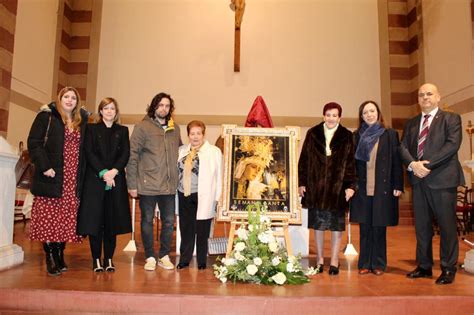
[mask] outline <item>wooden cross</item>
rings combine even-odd
[[[231,7],[235,12],[235,23],[234,46],[234,72],[240,72],[240,32],[242,20],[245,8],[245,0],[231,0]]]

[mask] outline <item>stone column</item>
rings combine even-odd
[[[16,183],[15,173],[14,170],[18,157],[10,146],[3,137],[0,137],[0,178],[2,179],[0,182],[0,244],[0,271],[22,263],[24,258],[24,253],[21,247],[13,243],[14,206],[15,199]]]

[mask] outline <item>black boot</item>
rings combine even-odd
[[[54,243],[55,245],[55,256],[57,263],[58,269],[62,272],[66,271],[68,270],[68,266],[66,264],[64,260],[64,256],[65,242],[62,242],[58,243]]]
[[[53,243],[48,242],[44,242],[43,245],[44,250],[46,255],[46,265],[48,274],[52,276],[57,276],[61,274],[61,272],[57,265],[57,260],[55,260],[54,253],[54,247]]]

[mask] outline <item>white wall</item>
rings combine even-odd
[[[11,87],[12,91],[19,93],[37,102],[46,103],[51,100],[51,96],[53,80],[58,0],[19,0],[17,12]],[[16,148],[19,141],[26,141],[30,127],[35,116],[35,113],[22,107],[18,104],[10,103],[7,141]]]
[[[424,51],[425,73],[426,82],[431,82],[437,85],[443,97],[443,103],[450,105],[455,104],[470,97],[474,97],[474,83],[473,42],[471,12],[471,0],[423,0],[423,7]]]
[[[233,73],[234,14],[229,7],[230,1],[216,0],[191,1],[187,0],[104,0],[98,75],[97,99],[110,95],[118,98],[123,114],[144,113],[146,106],[157,92],[167,91],[175,98],[178,114],[225,115],[246,115],[257,94],[263,96],[273,116],[322,116],[321,109],[325,103],[335,100],[343,104],[345,117],[357,117],[357,108],[361,101],[368,99],[380,100],[378,21],[377,0],[271,0],[248,1],[242,24],[241,57],[241,73]]]
[[[25,150],[26,148],[26,143],[29,131],[33,121],[36,116],[36,112],[30,110],[10,102],[9,112],[8,131],[7,140],[14,148],[18,148],[19,141],[23,141]]]
[[[51,96],[54,66],[56,31],[57,20],[58,0],[18,0],[18,6],[15,36],[12,81],[12,89],[34,99],[45,103],[49,101]]]

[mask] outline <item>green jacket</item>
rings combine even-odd
[[[174,195],[176,192],[178,181],[177,161],[178,155],[178,149],[181,143],[180,130],[178,125],[174,125],[174,130],[165,130],[153,119],[146,115],[143,120],[135,126],[130,141],[130,157],[126,168],[128,189],[137,189],[139,195]]]

